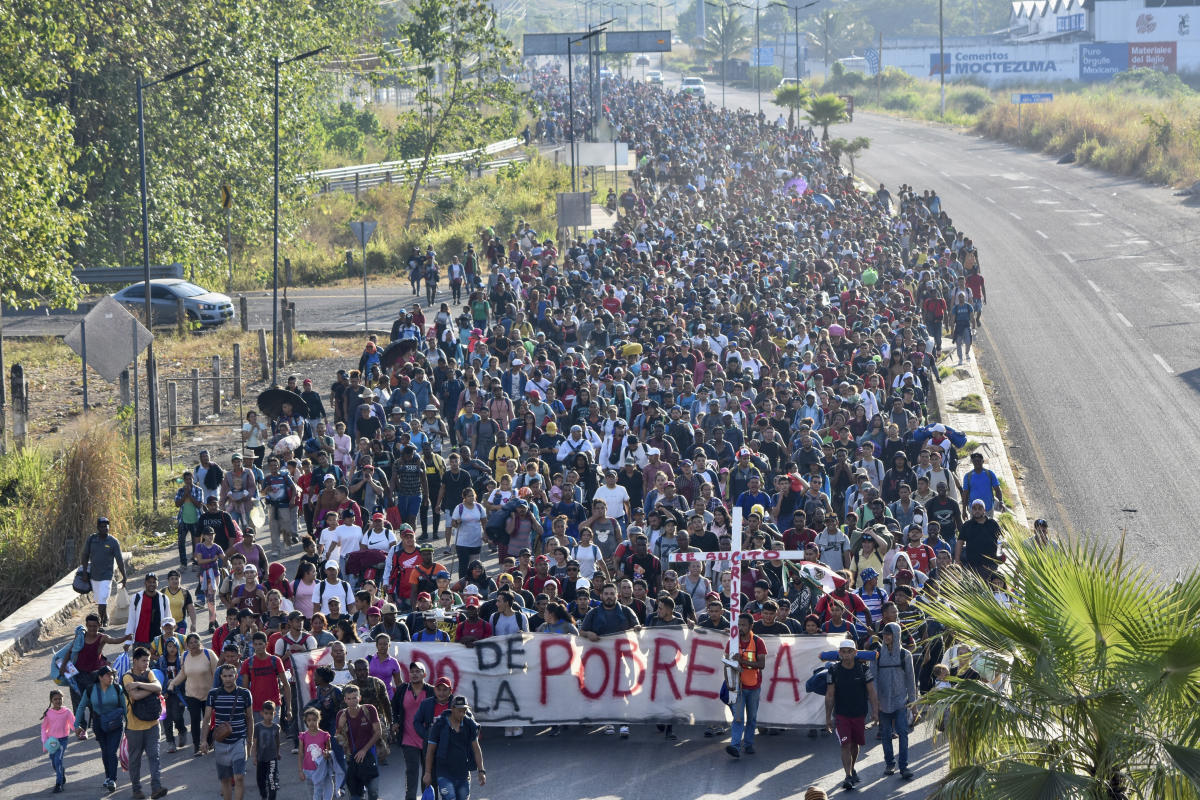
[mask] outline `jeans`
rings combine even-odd
[[[420,778],[423,765],[423,753],[421,748],[410,746],[400,746],[405,761],[406,779],[405,800],[415,800],[421,789]]]
[[[731,744],[735,747],[753,745],[761,690],[757,687],[750,689],[742,689],[738,692],[737,699],[732,709],[733,720],[730,728],[731,736]]]
[[[188,545],[189,541],[193,543],[192,550],[194,555],[194,543],[199,539],[199,530],[198,523],[187,523],[179,522],[177,525],[177,543],[180,567],[185,568],[189,565],[188,552]]]
[[[891,736],[894,731],[898,736],[899,745],[898,764],[900,771],[905,771],[908,766],[908,752],[909,738],[908,711],[905,707],[893,712],[879,712],[880,735],[882,739],[885,764],[890,765],[896,763],[893,751]]]
[[[328,761],[321,764],[317,769],[311,770],[305,769],[304,773],[312,789],[312,800],[332,800],[335,792],[332,773]]]
[[[205,701],[187,696],[186,701],[187,707],[189,714],[193,747],[194,751],[198,751],[200,747],[202,722],[205,705]]]
[[[479,547],[470,547],[456,546],[458,562],[458,575],[460,579],[466,579],[469,563],[476,558],[483,548]]]
[[[161,781],[159,750],[159,727],[156,722],[151,728],[144,730],[134,730],[126,729],[125,734],[128,743],[129,759],[129,771],[131,786],[135,791],[140,789],[141,769],[141,761],[143,753],[148,757],[152,791],[156,791],[162,786]]]
[[[344,750],[336,737],[331,737],[331,750],[334,758],[332,763],[333,781],[335,787],[335,791],[340,789],[344,786],[346,777],[346,758]]]
[[[173,741],[176,735],[182,741],[187,733],[184,716],[185,704],[176,693],[172,693],[167,696],[167,714],[163,721],[164,733],[167,739]]]
[[[469,774],[467,777],[456,779],[441,777],[437,778],[438,795],[441,800],[469,800],[471,783]]]
[[[57,737],[60,746],[49,756],[56,775],[56,785],[61,785],[65,783],[65,768],[63,763],[66,751],[69,741],[69,737]]]
[[[95,727],[94,732],[101,751],[102,761],[106,780],[116,781],[118,770],[118,759],[117,754],[123,731],[119,729],[115,731],[106,733]]]

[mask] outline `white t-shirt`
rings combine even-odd
[[[619,484],[610,489],[605,485],[601,485],[595,492],[593,500],[599,499],[605,501],[607,508],[608,517],[619,520],[625,516],[625,508],[624,504],[630,502],[630,496],[625,488]]]
[[[339,580],[336,585],[332,584],[325,580],[317,582],[313,597],[315,608],[317,596],[320,600],[319,610],[324,614],[328,614],[330,610],[329,603],[330,598],[336,598],[340,601],[342,613],[349,613],[349,609],[354,597],[349,584],[346,580]]]
[[[365,544],[367,549],[371,549],[385,551],[389,550],[395,543],[390,529],[386,528],[377,532],[370,528],[364,531],[359,541],[358,548]]]
[[[594,544],[586,546],[580,545],[571,548],[571,557],[579,562],[579,573],[581,577],[591,580],[596,572],[596,563],[602,559],[602,554],[599,548]]]
[[[321,542],[323,548],[328,546],[332,542],[335,548],[327,554],[327,558],[339,558],[343,563],[346,556],[356,551],[363,536],[363,531],[359,526],[351,524],[344,524],[332,529],[328,529],[322,533]]]

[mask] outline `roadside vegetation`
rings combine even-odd
[[[876,110],[910,118],[937,121],[968,128],[992,138],[1055,155],[1073,154],[1075,161],[1119,175],[1136,177],[1159,184],[1188,185],[1200,178],[1200,93],[1178,76],[1147,69],[1138,69],[1116,75],[1111,82],[1094,84],[1063,84],[995,89],[959,82],[947,85],[945,118],[940,115],[940,90],[937,82],[920,80],[894,67],[885,68],[878,79],[834,65],[827,80],[813,82],[819,92],[853,95],[856,108]],[[1018,107],[1009,101],[1013,91],[1052,90],[1056,98],[1050,103],[1024,107],[1018,127]]]

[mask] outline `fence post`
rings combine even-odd
[[[260,365],[261,380],[267,380],[270,376],[269,364],[265,329],[260,328],[258,331],[258,346]]]
[[[358,202],[360,191],[360,177],[358,173],[355,173],[354,180],[354,188],[355,198]]]
[[[120,405],[123,407],[128,406],[132,403],[130,388],[130,371],[127,369],[121,372],[119,378],[119,391]]]
[[[241,399],[242,395],[241,374],[241,347],[240,343],[234,343],[233,348],[233,399]]]
[[[167,383],[167,404],[168,424],[169,434],[173,441],[178,433],[178,427],[177,384],[174,380]]]
[[[193,368],[191,371],[192,393],[191,398],[192,424],[197,427],[200,423],[200,403],[199,399],[200,383],[200,373],[198,368]]]
[[[183,298],[176,298],[177,304],[176,312],[177,314],[177,331],[180,336],[186,335],[187,327],[187,318],[185,306]]]
[[[221,414],[222,406],[221,399],[221,358],[219,354],[212,357],[212,381],[213,397],[212,404],[213,414],[217,415]]]
[[[18,449],[24,449],[26,445],[26,433],[28,408],[27,387],[22,365],[15,363],[11,369],[11,379],[10,384],[13,413],[13,431],[14,441]]]
[[[292,282],[292,267],[290,259],[285,257],[283,261],[284,273],[284,278],[283,297],[286,302],[287,297],[288,288]]]
[[[287,361],[294,362],[294,308],[290,307],[284,307],[283,313]]]
[[[248,301],[246,295],[239,295],[239,313],[241,328],[243,332],[249,332],[248,306]]]

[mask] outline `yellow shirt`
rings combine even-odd
[[[132,673],[127,673],[122,678],[122,686],[125,691],[127,703],[126,714],[126,729],[137,731],[148,730],[157,726],[158,722],[157,718],[152,721],[145,721],[137,718],[132,711],[133,700],[130,694],[130,688],[131,684],[137,682]],[[150,672],[150,678],[154,679],[153,672]]]

